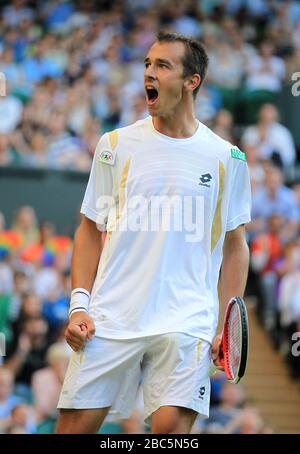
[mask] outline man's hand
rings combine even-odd
[[[67,342],[74,351],[76,352],[83,349],[86,341],[92,339],[95,333],[95,327],[93,319],[84,311],[79,312],[75,312],[71,317],[69,323],[65,332],[65,337]]]
[[[224,370],[223,366],[220,361],[219,352],[220,354],[220,349],[222,338],[222,332],[214,337],[212,344],[212,359],[216,367],[220,370]]]

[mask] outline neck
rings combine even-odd
[[[198,121],[195,117],[193,110],[188,111],[180,113],[175,112],[171,115],[153,117],[152,119],[154,128],[159,132],[167,136],[175,138],[186,138],[190,137],[194,135],[198,127]]]

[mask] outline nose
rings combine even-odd
[[[145,66],[144,74],[146,82],[147,81],[151,81],[156,79],[156,76],[155,71],[153,65],[149,64],[146,68]]]

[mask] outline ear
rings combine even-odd
[[[185,86],[186,91],[190,91],[193,92],[200,84],[201,83],[201,79],[200,75],[196,73],[194,75],[187,77],[184,83],[184,88]]]

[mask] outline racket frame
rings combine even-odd
[[[247,363],[248,354],[249,346],[249,338],[248,319],[246,305],[241,297],[233,297],[229,302],[226,309],[224,324],[223,328],[222,339],[220,349],[220,361],[225,371],[228,381],[232,383],[238,383],[244,375]],[[241,355],[239,367],[237,374],[234,376],[231,369],[230,365],[229,350],[228,345],[229,347],[228,329],[227,331],[229,317],[234,305],[237,305],[239,312],[239,319],[241,336],[240,341],[240,347]]]

